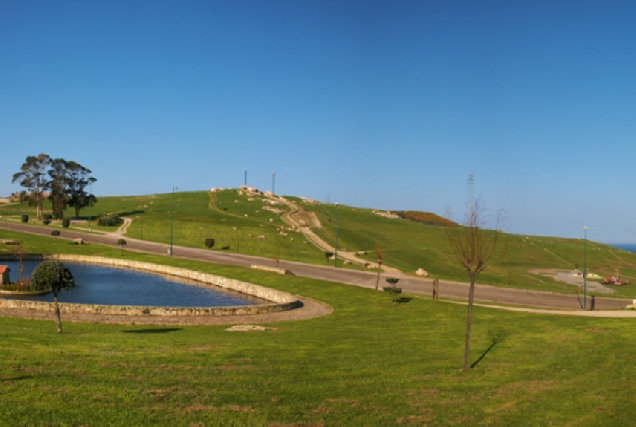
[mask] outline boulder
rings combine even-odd
[[[416,275],[422,277],[428,277],[428,273],[424,270],[421,268],[420,268],[416,271]]]

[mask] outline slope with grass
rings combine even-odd
[[[286,213],[290,209],[283,204],[271,205],[262,196],[250,197],[235,190],[225,190],[217,192],[184,192],[174,194],[174,245],[203,248],[204,238],[214,238],[216,242],[212,250],[234,252],[271,258],[319,264],[326,263],[324,252],[307,241],[301,233],[289,229],[279,214],[264,208],[274,208]],[[371,262],[377,261],[374,251],[376,244],[381,247],[385,264],[412,275],[419,268],[423,268],[434,278],[462,281],[468,280],[466,274],[450,256],[446,236],[442,227],[373,215],[372,210],[341,205],[337,209],[332,205],[310,202],[298,197],[287,197],[296,205],[318,217],[321,227],[311,229],[327,243],[334,245],[336,221],[338,226],[339,250],[366,251],[361,257]],[[580,292],[579,287],[555,281],[549,277],[528,273],[532,268],[572,270],[583,267],[583,240],[506,234],[507,249],[504,259],[478,277],[479,283],[528,289],[569,293]],[[173,195],[169,193],[135,197],[101,197],[92,211],[92,215],[115,212],[133,220],[127,232],[128,237],[167,244],[170,240]],[[615,288],[613,296],[636,298],[636,254],[588,241],[587,246],[587,270],[603,276],[613,275],[617,268],[622,276],[628,279],[634,284]],[[18,205],[0,207],[2,219],[11,218],[17,221],[22,213],[31,213],[30,207]],[[115,231],[117,227],[98,227],[93,218],[92,229],[100,231]],[[85,223],[72,226],[87,228]],[[89,214],[85,208],[81,215]]]
[[[163,263],[231,277],[313,298],[330,304],[335,310],[330,316],[303,321],[268,324],[274,330],[247,333],[227,332],[227,326],[189,327],[127,326],[65,323],[65,334],[57,335],[54,322],[0,318],[0,425],[101,425],[250,426],[487,425],[535,426],[540,425],[632,425],[636,412],[633,402],[635,366],[630,362],[636,349],[636,335],[632,319],[590,319],[514,313],[475,307],[470,360],[474,367],[467,373],[460,372],[465,323],[465,307],[406,294],[395,308],[389,295],[371,290],[291,276],[284,276],[247,269],[124,252],[124,257],[157,263]],[[51,238],[31,236],[24,240],[27,251],[86,252],[120,258],[118,249],[91,245],[79,247]],[[0,230],[0,236],[14,238],[15,234]]]
[[[341,205],[337,207],[319,203],[311,203],[296,198],[295,202],[318,216],[323,228],[313,230],[327,242],[335,241],[335,229],[337,220],[339,245],[349,250],[367,252],[362,257],[370,261],[376,261],[375,248],[377,243],[381,248],[385,263],[412,275],[419,267],[425,269],[432,277],[466,282],[467,276],[452,257],[443,227],[428,225],[400,219],[392,219],[373,214],[372,210]],[[504,257],[479,277],[479,282],[492,285],[574,293],[578,287],[558,282],[544,276],[528,273],[532,269],[539,268],[569,270],[582,269],[584,260],[584,243],[582,239],[573,239],[505,234],[506,250]],[[636,283],[636,254],[612,247],[587,241],[587,270],[603,276],[612,275],[617,268],[623,276]],[[615,287],[613,296],[636,298],[636,284],[623,287]]]

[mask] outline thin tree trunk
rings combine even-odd
[[[54,292],[54,296],[55,310],[57,325],[57,332],[61,334],[62,332],[62,328],[60,312],[58,303],[58,299],[57,292]]]
[[[379,286],[379,282],[381,271],[381,267],[382,263],[380,260],[378,263],[378,272],[376,280],[375,289],[376,290],[378,290]]]
[[[467,323],[466,329],[465,344],[464,363],[463,370],[468,372],[469,366],[469,356],[470,338],[472,319],[472,312],[474,297],[475,281],[475,277],[471,274],[470,278],[470,282],[468,302]]]

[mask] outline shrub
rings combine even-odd
[[[29,216],[25,214],[21,216],[21,222],[26,223],[28,222]]]
[[[51,219],[49,218],[43,218],[43,224],[45,225],[49,225],[51,223]]]
[[[222,250],[229,250],[230,248],[229,244],[228,246],[224,246],[223,245]]]
[[[98,219],[98,225],[101,226],[116,226],[120,224],[121,223],[121,219],[119,215],[117,214],[99,214]]]
[[[400,218],[414,222],[417,222],[429,225],[442,226],[449,226],[454,227],[459,225],[455,222],[450,220],[432,213],[417,211],[391,211],[391,213],[397,214]]]
[[[393,299],[394,306],[397,305],[397,295],[401,294],[402,290],[401,288],[397,288],[396,285],[398,281],[399,283],[399,279],[388,277],[390,278],[386,278],[386,282],[391,286],[383,287],[384,292],[390,293],[392,295]]]
[[[59,261],[44,261],[36,267],[32,274],[31,281],[32,288],[36,290],[46,290],[51,289],[57,294],[60,290],[71,289],[75,284],[74,278],[66,266]]]
[[[212,248],[214,246],[215,240],[215,239],[210,238],[206,238],[205,241],[205,246],[208,248]]]
[[[53,230],[51,233],[52,236],[57,237],[61,234],[60,230]]]
[[[62,220],[62,225],[64,228],[68,228],[70,225],[70,220],[67,218],[66,218]]]
[[[52,220],[52,214],[47,213],[42,215],[43,220]]]

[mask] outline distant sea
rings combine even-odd
[[[636,244],[607,244],[611,246],[612,246],[628,251],[636,253]]]

